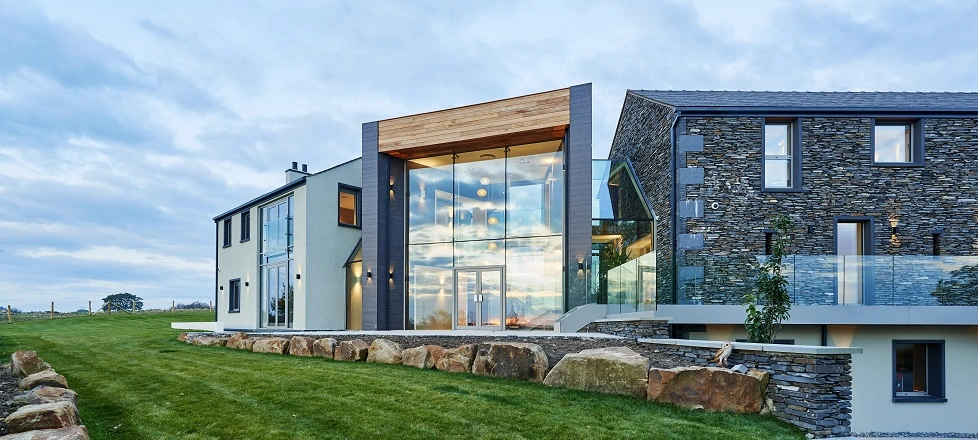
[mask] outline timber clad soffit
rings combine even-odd
[[[505,143],[507,138],[512,138],[514,142],[535,141],[539,136],[548,137],[562,135],[570,121],[570,89],[561,89],[553,91],[422,114],[380,121],[378,129],[378,151],[399,156],[417,156],[417,152],[405,150],[421,148],[431,154],[433,146],[446,146],[455,143],[471,143],[475,140],[490,138],[496,143]]]

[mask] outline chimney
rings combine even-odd
[[[298,170],[298,162],[294,161],[291,164],[291,169],[294,170]]]
[[[310,175],[307,171],[307,165],[302,163],[302,168],[300,172],[298,162],[294,161],[291,164],[291,168],[286,170],[286,183],[290,183],[294,181],[304,177]]]
[[[302,164],[301,169],[301,170],[303,173],[307,173],[307,164]]]

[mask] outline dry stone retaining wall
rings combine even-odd
[[[18,386],[27,392],[14,397],[13,403],[26,403],[4,419],[3,424],[8,435],[3,435],[0,440],[42,439],[55,438],[62,440],[89,440],[87,428],[81,424],[77,406],[77,393],[69,389],[65,377],[57,373],[33,351],[17,351],[11,355],[10,374],[16,377],[23,377]]]
[[[635,319],[631,320],[599,320],[591,323],[580,330],[580,332],[591,333],[601,333],[629,338],[669,338],[671,335],[671,327],[667,319]]]

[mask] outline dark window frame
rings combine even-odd
[[[250,228],[251,216],[250,210],[241,212],[240,217],[240,243],[246,242],[250,240]]]
[[[231,232],[232,221],[231,217],[223,219],[223,247],[226,248],[231,247],[231,243],[232,231]]]
[[[228,299],[228,313],[240,313],[240,303],[241,295],[240,291],[241,285],[240,278],[238,278],[229,280]]]
[[[903,119],[871,118],[870,145],[870,157],[873,166],[884,167],[923,167],[925,163],[924,140],[924,126],[923,119]],[[897,126],[899,125],[909,125],[911,130],[910,139],[911,146],[909,146],[911,157],[910,162],[877,162],[875,158],[876,139],[876,126]]]
[[[945,340],[892,340],[892,376],[892,402],[914,402],[937,403],[947,402],[946,393]],[[918,344],[927,345],[926,373],[927,377],[927,396],[897,396],[895,378],[897,371],[897,344]]]
[[[356,229],[362,229],[362,188],[347,184],[342,183],[338,183],[337,198],[337,222],[338,226]],[[344,192],[354,194],[356,208],[355,218],[355,224],[344,223],[341,219],[340,194]]]
[[[760,151],[761,161],[761,191],[774,193],[779,192],[783,193],[803,191],[802,172],[802,151],[801,147],[802,125],[799,118],[764,118],[762,122],[761,133],[761,147]],[[790,144],[790,162],[790,176],[791,184],[787,187],[766,187],[765,167],[766,159],[765,149],[766,129],[768,125],[787,125],[789,133],[788,137]]]

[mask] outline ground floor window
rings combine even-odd
[[[240,279],[234,279],[229,282],[228,311],[233,313],[240,311]]]
[[[946,401],[944,390],[944,341],[915,341],[897,340],[893,342],[894,363],[893,400],[897,402],[908,401],[918,402],[923,401],[931,401],[942,402]]]

